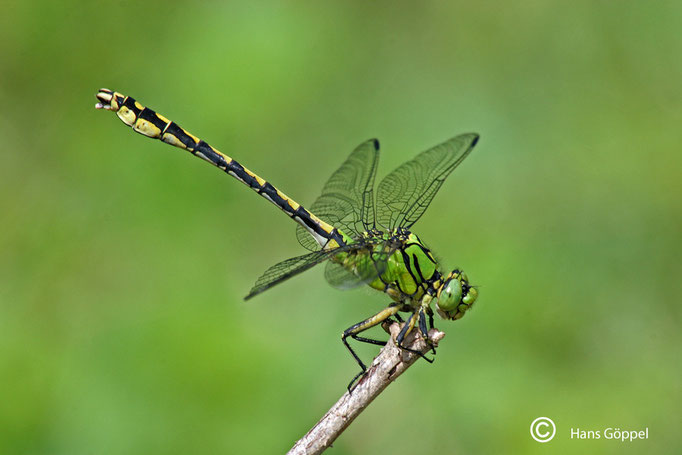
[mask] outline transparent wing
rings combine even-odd
[[[247,300],[284,281],[292,277],[305,271],[339,253],[351,249],[348,244],[338,248],[329,250],[321,250],[288,259],[278,263],[267,269],[257,280],[253,287],[245,298]]]
[[[350,264],[352,264],[351,268],[347,268],[335,262],[327,262],[325,269],[325,278],[329,284],[338,289],[348,289],[372,282],[378,277],[386,271],[388,258],[393,251],[389,251],[385,245],[383,247],[372,250],[364,247],[349,251]]]
[[[466,157],[475,145],[479,138],[478,134],[470,133],[457,136],[418,155],[413,159],[403,164],[385,177],[378,186],[377,195],[377,222],[385,229],[391,229],[400,227],[408,229],[420,218],[447,177]]]
[[[379,154],[379,143],[375,138],[361,144],[354,150],[343,164],[332,175],[323,188],[322,193],[310,207],[310,211],[318,217],[349,235],[354,237],[374,227],[375,223],[374,197],[373,192],[374,182]],[[321,248],[304,227],[298,225],[297,232],[297,237],[302,246],[312,251]]]

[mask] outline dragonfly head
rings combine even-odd
[[[465,273],[456,269],[446,277],[437,291],[436,302],[437,311],[442,318],[452,320],[460,319],[464,314],[474,303],[478,296],[478,290],[469,284],[468,278]]]

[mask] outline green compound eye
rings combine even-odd
[[[452,278],[445,286],[441,292],[438,299],[437,306],[443,311],[448,312],[456,309],[462,298],[462,285],[458,278]]]

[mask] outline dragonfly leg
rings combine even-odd
[[[353,385],[367,370],[366,366],[348,343],[347,338],[350,337],[358,341],[377,345],[384,346],[387,342],[358,336],[358,334],[385,321],[392,316],[396,315],[400,307],[398,304],[392,304],[375,315],[360,322],[350,327],[343,332],[342,337],[342,341],[362,370],[352,379],[348,385],[348,391],[352,394]]]
[[[419,329],[421,334],[423,338],[430,347],[433,354],[436,355],[435,347],[431,341],[430,337],[429,337],[427,328],[426,317],[424,307],[423,305],[419,310]]]
[[[419,310],[413,313],[405,325],[403,326],[396,339],[397,345],[398,347],[407,351],[415,354],[419,356],[428,362],[433,364],[433,359],[430,359],[421,352],[407,347],[402,344],[405,338],[412,330],[417,322],[419,318]],[[428,334],[425,339],[428,343]]]

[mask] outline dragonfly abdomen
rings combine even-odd
[[[99,102],[97,108],[114,111],[121,120],[135,131],[145,136],[156,139],[188,151],[221,169],[246,185],[279,208],[305,228],[323,249],[344,245],[343,235],[335,228],[317,217],[271,184],[248,169],[235,160],[217,150],[204,141],[185,130],[174,122],[144,106],[131,97],[106,89],[101,89],[97,95]]]

